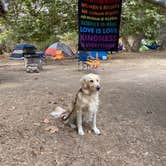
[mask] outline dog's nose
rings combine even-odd
[[[100,86],[97,86],[96,89],[98,92],[100,90]]]

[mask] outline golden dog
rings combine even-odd
[[[76,96],[69,109],[69,114],[67,117],[63,117],[63,120],[72,127],[75,128],[77,127],[79,136],[80,135],[84,135],[83,125],[81,125],[85,122],[91,124],[92,129],[95,133],[96,134],[100,134],[100,130],[96,127],[96,115],[98,110],[99,104],[99,97],[100,83],[100,79],[98,75],[94,74],[87,74],[82,77],[80,81],[81,83],[81,87],[77,93]]]

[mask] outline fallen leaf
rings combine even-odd
[[[46,118],[42,121],[46,124],[50,123],[49,122],[49,119]]]
[[[59,129],[55,126],[47,126],[49,127],[45,128],[45,131],[49,131],[50,133],[54,133],[59,131]]]
[[[55,109],[56,110],[52,112],[49,114],[55,118],[61,118],[61,116],[62,116],[65,117],[63,116],[65,115],[61,115],[67,111],[65,110],[64,109],[60,107],[56,107]]]
[[[53,128],[52,126],[52,130],[51,128],[50,133],[54,133],[59,131],[59,129],[58,128],[54,126]]]

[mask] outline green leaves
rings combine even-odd
[[[18,41],[22,39],[26,41],[40,42],[46,40],[52,36],[62,35],[67,32],[69,32],[76,31],[77,21],[77,9],[77,3],[75,2],[69,2],[57,0],[13,0],[10,4],[7,17],[10,22],[10,26],[6,23],[6,27],[10,27],[10,29],[13,30]]]
[[[44,47],[51,43],[63,38],[62,36],[69,38],[72,38],[70,34],[74,34],[75,37],[77,33],[77,0],[68,1],[64,0],[11,0],[10,3],[8,12],[6,16],[6,21],[2,17],[0,20],[0,25],[2,28],[0,30],[1,40],[2,38],[2,29],[5,31],[5,42],[7,39],[7,34],[9,34],[15,42],[15,43],[23,40],[27,42],[32,42],[41,43]],[[141,33],[145,34],[145,37],[150,38],[154,38],[158,36],[160,29],[166,26],[166,12],[142,0],[126,0],[124,4],[122,9],[121,28],[121,36],[125,37],[132,36],[137,36]]]
[[[134,34],[139,34],[140,32],[144,32],[145,36],[151,38],[153,38],[157,36],[158,35],[158,31],[160,27],[160,25],[166,23],[166,13],[160,13],[159,9],[148,3],[143,3],[142,1],[130,0],[131,1],[127,0],[123,6],[122,12],[121,27],[121,35],[127,37],[131,35],[132,36],[136,35]]]

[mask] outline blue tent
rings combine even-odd
[[[146,47],[150,49],[155,50],[159,48],[161,46],[159,44],[155,44],[149,45],[145,44]]]
[[[36,47],[34,45],[30,44],[20,44],[16,46],[15,49],[16,50],[23,50],[27,48],[31,48],[36,50]]]
[[[36,47],[34,45],[28,44],[20,44],[16,46],[13,51],[11,55],[10,54],[10,59],[24,59],[24,55],[27,54],[35,54],[36,52]]]

